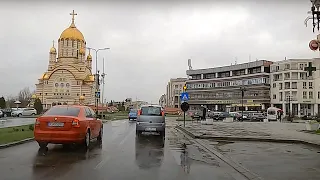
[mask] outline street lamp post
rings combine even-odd
[[[240,87],[240,88],[242,100],[242,122],[243,120],[244,115],[243,117],[244,106],[244,93],[246,90],[247,89],[243,86]]]
[[[96,51],[95,52],[96,60],[96,64],[95,77],[96,87],[95,92],[97,92],[100,90],[99,85],[99,80],[98,67],[97,63],[98,65],[98,52],[103,50],[107,50],[111,48],[100,48],[98,49],[87,47],[87,49],[92,50]],[[98,114],[98,105],[99,97],[96,97],[96,93],[95,93],[95,97],[96,101],[95,99],[96,114]]]

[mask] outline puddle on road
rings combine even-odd
[[[176,162],[180,167],[181,165],[187,174],[188,172],[189,174],[191,165],[194,166],[198,165],[213,166],[219,167],[220,166],[218,161],[204,150],[195,144],[191,142],[181,134],[177,133],[176,130],[172,130],[170,135],[168,139],[170,151]]]

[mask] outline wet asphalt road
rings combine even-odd
[[[60,145],[49,145],[47,151],[40,151],[36,142],[32,142],[0,150],[0,170],[1,180],[14,180],[18,179],[29,180],[71,180],[75,179],[80,180],[95,179],[93,180],[116,179],[150,179],[177,180],[181,179],[222,180],[243,180],[243,176],[214,156],[186,140],[183,135],[178,132],[172,127],[167,127],[165,140],[157,136],[145,135],[140,137],[136,137],[135,132],[135,123],[127,120],[109,122],[104,124],[104,134],[102,143],[93,142],[89,150],[85,150],[80,147],[64,147]],[[186,144],[186,149],[183,144]]]
[[[35,123],[36,118],[27,118],[11,117],[8,117],[4,118],[0,118],[0,128],[11,127],[16,126],[20,126],[24,125],[33,124]]]
[[[218,143],[210,140],[206,140],[208,144],[216,148],[224,154],[237,161],[252,172],[257,174],[265,180],[320,180],[320,148],[301,144],[274,143],[266,142],[234,142],[222,141]]]

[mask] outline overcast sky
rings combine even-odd
[[[16,95],[21,88],[28,87],[35,89],[34,85],[43,72],[47,70],[49,51],[53,40],[57,41],[62,31],[70,25],[71,19],[70,12],[74,9],[78,14],[75,18],[77,28],[83,33],[88,47],[100,48],[105,47],[110,47],[111,51],[99,52],[99,69],[102,70],[102,60],[104,56],[106,63],[105,67],[106,73],[105,98],[120,101],[128,97],[135,99],[157,102],[160,96],[165,93],[167,83],[170,78],[185,77],[187,68],[187,59],[191,57],[193,69],[229,65],[234,62],[243,63],[249,61],[250,54],[252,60],[263,59],[278,61],[286,58],[311,58],[319,56],[319,52],[311,52],[308,47],[309,40],[316,38],[311,26],[305,27],[304,22],[311,5],[310,1],[306,0],[294,1],[270,1],[262,5],[250,0],[234,3],[223,3],[219,1],[194,1],[170,3],[153,3],[141,1],[134,4],[127,1],[117,3],[95,1],[90,3],[66,3],[55,1],[51,3],[43,3],[36,1],[29,1],[22,3],[10,3],[0,2],[0,52],[1,56],[0,73],[0,96]]]

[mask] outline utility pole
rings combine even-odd
[[[102,104],[102,108],[104,105],[104,94],[105,80],[105,61],[103,57],[103,72],[101,76],[102,76],[102,93],[101,97],[102,101],[101,100]]]
[[[98,52],[102,50],[107,50],[111,48],[104,48],[96,49],[88,47],[87,48],[87,49],[92,50],[96,51],[95,52],[96,60],[96,67],[95,72],[96,70],[95,79],[96,86],[95,89],[95,102],[96,114],[98,114],[98,105],[100,97],[99,98],[100,94],[100,86],[99,77],[100,77],[98,69]]]
[[[243,113],[244,109],[244,93],[246,90],[244,86],[241,86],[240,88],[241,92],[242,102],[242,112],[241,110],[242,114],[242,120],[243,122],[243,117],[244,117]]]

